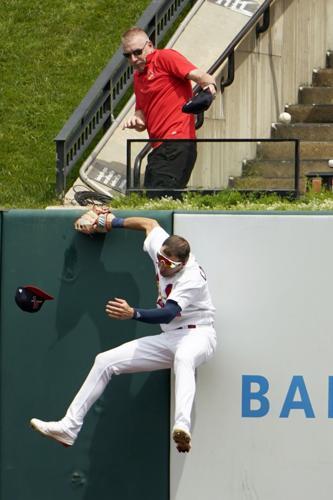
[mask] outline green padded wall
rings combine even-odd
[[[42,437],[30,429],[28,422],[33,417],[49,420],[61,418],[92,365],[96,354],[139,336],[159,332],[158,328],[130,321],[109,320],[104,311],[105,301],[114,296],[126,298],[130,304],[149,308],[155,303],[156,287],[152,264],[147,254],[142,251],[144,233],[126,230],[116,230],[106,235],[85,236],[74,231],[73,222],[81,212],[72,210],[14,210],[2,213],[1,302],[1,479],[0,500],[167,500],[169,496],[169,423],[170,371],[114,376],[104,394],[90,411],[77,441],[73,447],[66,449],[57,443]],[[33,283],[54,295],[55,301],[45,302],[38,314],[22,312],[13,301],[16,287]],[[157,218],[166,231],[172,231],[172,212],[118,212],[120,216],[140,215]]]

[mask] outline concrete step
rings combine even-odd
[[[305,192],[307,182],[306,175],[311,172],[324,172],[333,173],[333,169],[328,165],[328,160],[333,159],[333,51],[328,51],[326,55],[326,68],[313,70],[312,80],[313,86],[299,87],[298,104],[285,106],[285,111],[290,113],[292,119],[290,124],[277,123],[272,125],[271,135],[272,139],[301,139],[300,148],[300,190]],[[230,178],[230,187],[242,190],[294,190],[295,156],[295,146],[291,143],[275,142],[257,143],[257,158],[243,162],[243,176]]]
[[[292,119],[291,123],[300,123],[304,122],[309,123],[328,123],[333,122],[333,104],[296,104],[294,105],[289,105],[285,106],[285,111],[291,115]]]
[[[326,67],[329,68],[333,68],[333,51],[329,50],[328,50],[326,54]]]
[[[298,139],[308,141],[333,141],[333,123],[299,123],[286,125],[280,123],[272,124],[271,135],[272,138],[290,139]]]
[[[229,180],[229,187],[242,190],[242,189],[261,190],[294,190],[294,180],[292,177],[288,178],[266,178],[258,177],[252,176],[254,177],[234,177]],[[305,192],[307,182],[305,178],[301,178],[300,181],[300,191]]]
[[[300,87],[298,94],[298,100],[299,104],[333,104],[333,87]]]
[[[257,147],[257,157],[264,160],[271,160],[269,159],[278,160],[293,160],[295,152],[294,144],[285,142],[275,142],[258,142]],[[320,159],[326,160],[333,159],[333,142],[310,142],[302,141],[300,144],[300,155],[303,160]]]
[[[312,75],[312,82],[313,86],[318,87],[333,87],[333,68],[325,68],[321,69],[314,69]]]
[[[265,178],[293,178],[295,170],[295,165],[294,161],[284,160],[260,160],[255,159],[251,160],[248,160],[243,163],[242,176],[254,176],[256,177],[261,176]],[[304,160],[300,162],[301,171],[300,172],[301,176],[305,176],[310,172],[327,172],[333,175],[333,169],[329,167],[327,161],[323,160],[312,161],[310,160]]]

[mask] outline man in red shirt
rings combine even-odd
[[[147,34],[142,29],[133,27],[122,35],[122,44],[124,56],[128,58],[134,69],[134,90],[136,98],[136,107],[135,114],[124,123],[123,127],[140,131],[147,130],[150,139],[195,139],[195,115],[183,113],[182,108],[186,101],[192,97],[192,86],[190,80],[198,84],[201,88],[206,89],[215,97],[216,91],[216,84],[213,76],[199,69],[178,52],[172,49],[155,49]],[[195,163],[197,154],[195,142],[178,141],[178,142],[152,143],[153,151],[149,154],[144,181],[144,187],[148,188],[167,189],[185,188],[188,182]]]

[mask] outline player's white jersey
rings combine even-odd
[[[150,255],[155,267],[158,289],[157,307],[164,307],[166,300],[172,300],[178,303],[182,310],[169,324],[161,324],[162,331],[167,331],[190,325],[204,325],[213,324],[215,309],[213,305],[207,283],[207,279],[203,270],[196,261],[195,257],[191,253],[185,267],[172,277],[163,277],[159,272],[157,261],[157,253],[169,235],[162,227],[157,226],[147,236],[144,243],[144,250]]]

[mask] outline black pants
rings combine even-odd
[[[148,156],[148,162],[145,173],[144,184],[144,188],[167,189],[182,189],[186,187],[192,172],[197,156],[196,142],[180,142],[165,142],[151,152]]]

